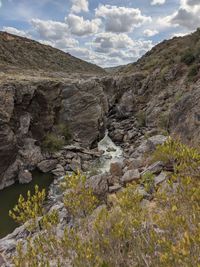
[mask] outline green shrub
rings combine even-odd
[[[168,130],[169,126],[169,114],[167,113],[163,113],[165,114],[162,114],[159,116],[158,125],[160,128],[166,131]]]
[[[181,62],[185,63],[186,65],[190,65],[195,61],[195,57],[192,51],[187,51],[181,58]]]
[[[69,142],[71,140],[72,136],[69,126],[66,124],[61,124],[63,123],[59,124],[56,126],[57,131],[59,135],[64,136],[66,142]]]
[[[145,189],[149,194],[150,191],[151,193],[154,188],[154,181],[155,175],[150,172],[145,173],[142,177],[141,181],[141,185],[143,185]]]
[[[188,78],[191,80],[196,76],[197,76],[198,73],[200,68],[199,65],[192,65],[189,70],[188,74]]]
[[[55,152],[61,149],[65,144],[65,140],[61,137],[57,135],[54,133],[48,133],[43,141],[42,146],[43,149],[50,152]]]
[[[88,188],[86,181],[86,176],[82,175],[79,171],[77,174],[67,175],[66,175],[63,184],[62,182],[62,187],[68,193],[64,194],[64,199],[63,199],[65,206],[72,216],[82,216],[86,217],[87,215],[91,214],[93,210],[97,207],[98,201],[98,200],[94,195],[91,188]]]
[[[136,117],[138,122],[138,125],[141,127],[145,127],[146,125],[146,112],[144,111],[139,111]]]

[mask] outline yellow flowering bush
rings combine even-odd
[[[88,187],[86,182],[87,178],[79,172],[77,174],[73,173],[72,175],[66,175],[65,178],[64,182],[62,184],[63,189],[65,190],[64,201],[65,206],[70,213],[70,214],[74,216],[78,216],[78,215],[86,217],[88,215],[94,210],[98,203],[98,199],[94,196],[92,189]]]
[[[27,196],[26,199],[21,195],[19,196],[18,203],[13,209],[9,211],[9,216],[14,219],[17,223],[22,224],[23,224],[27,221],[30,221],[29,227],[31,231],[37,224],[36,222],[38,217],[43,215],[44,212],[43,208],[43,204],[46,196],[45,189],[40,190],[39,192],[39,188],[36,184],[34,193],[32,196],[30,191],[27,192]]]

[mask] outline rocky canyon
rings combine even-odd
[[[155,165],[144,161],[144,155],[155,150],[156,146],[164,143],[169,136],[178,138],[186,144],[196,146],[200,144],[200,55],[199,51],[200,37],[200,29],[190,35],[183,37],[177,37],[159,44],[135,63],[108,72],[95,65],[82,61],[51,47],[43,45],[31,40],[1,32],[0,37],[0,184],[1,190],[16,183],[29,183],[32,179],[32,172],[36,169],[43,173],[51,173],[54,178],[54,187],[58,186],[58,180],[68,172],[80,171],[88,174],[88,183],[100,199],[104,199],[106,195],[113,194],[123,189],[128,183],[139,180],[145,172],[150,171],[155,175],[155,185],[165,183],[167,178],[165,171],[172,171],[170,167],[158,161]],[[98,148],[98,144],[104,137],[106,132],[113,143],[121,149],[122,153],[116,161],[111,162],[109,169],[106,173],[99,172],[97,162],[102,159],[103,151]],[[27,235],[23,225],[11,234],[0,241],[0,251],[2,255],[2,266],[10,266],[10,258],[18,241]],[[67,129],[69,137],[63,142],[60,148],[53,151],[44,146],[49,136],[59,136],[59,140],[65,140],[65,133],[57,129],[64,125]],[[52,201],[49,208],[56,207],[60,212],[63,224],[67,224],[69,219],[66,211],[58,198]],[[141,192],[147,200],[151,200],[151,194],[140,188]],[[191,64],[187,59],[189,53],[195,55]],[[107,149],[111,151],[117,148],[108,145]],[[31,51],[29,57],[26,51]],[[43,61],[39,58],[42,53]],[[21,50],[16,49],[20,46]]]

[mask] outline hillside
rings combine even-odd
[[[194,78],[198,73],[200,61],[200,29],[196,29],[198,30],[193,33],[183,37],[175,37],[172,39],[163,41],[154,47],[135,63],[129,64],[119,69],[118,72],[120,74],[130,74],[136,72],[142,71],[146,73],[151,73],[155,70],[159,68],[160,70],[160,76],[164,76],[171,67],[175,65],[182,71],[187,70],[190,78]]]
[[[89,63],[77,58],[72,56],[68,53],[66,53],[50,46],[44,45],[38,42],[25,38],[17,36],[4,32],[0,32],[0,71],[4,71],[11,70],[16,71],[18,70],[23,71],[28,70],[52,72],[77,73],[98,74],[102,74],[106,72],[101,68],[96,65]]]

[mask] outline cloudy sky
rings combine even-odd
[[[106,67],[126,64],[136,60],[153,46],[164,39],[168,39],[174,36],[180,36],[191,32],[200,26],[200,0],[0,0],[0,30],[31,38],[66,51],[73,55],[96,64]]]

